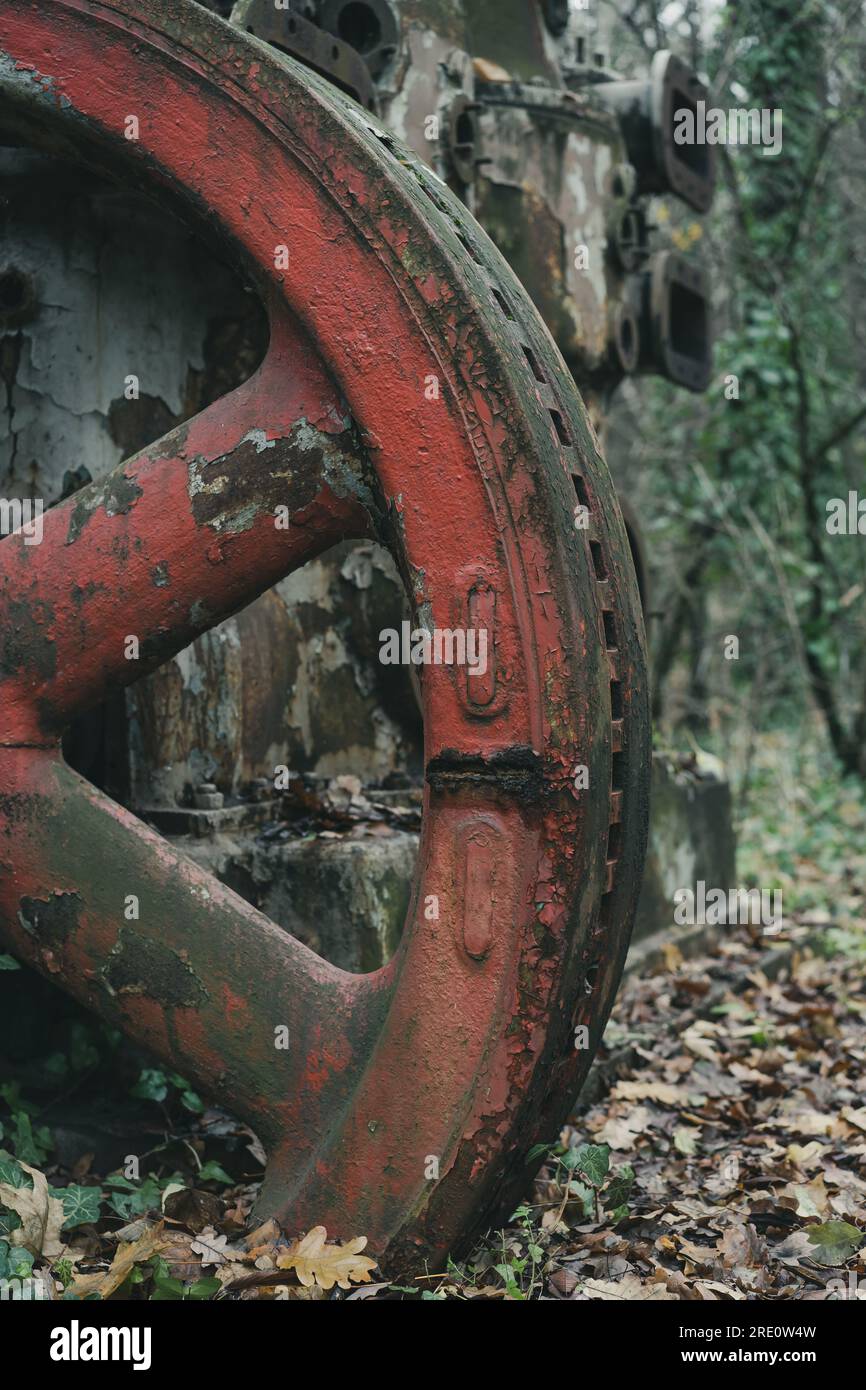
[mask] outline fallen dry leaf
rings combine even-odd
[[[136,1242],[120,1244],[108,1271],[79,1275],[72,1284],[71,1291],[76,1297],[83,1297],[96,1292],[105,1300],[121,1286],[136,1264],[144,1262],[162,1250],[168,1242],[161,1220],[148,1230]]]
[[[790,1144],[786,1151],[786,1157],[797,1168],[804,1171],[822,1166],[825,1160],[826,1146],[814,1139],[806,1145]]]
[[[830,1205],[823,1174],[818,1174],[809,1184],[788,1184],[779,1195],[780,1205],[785,1206],[791,1205],[793,1210],[801,1217],[824,1219],[829,1213]]]
[[[833,1116],[822,1113],[810,1108],[800,1107],[795,1103],[789,1108],[783,1105],[781,1110],[785,1127],[791,1132],[805,1137],[834,1136],[834,1126],[839,1124]]]
[[[677,1150],[686,1155],[691,1155],[695,1153],[699,1135],[691,1126],[681,1126],[674,1131],[674,1143]]]
[[[192,1250],[193,1234],[178,1231],[167,1225],[165,1231],[165,1243],[159,1253],[167,1266],[170,1276],[184,1282],[189,1282],[200,1277],[203,1263],[201,1256]]]
[[[738,1290],[732,1286],[726,1285],[718,1281],[701,1279],[695,1282],[695,1289],[705,1301],[745,1300],[747,1296],[743,1291]]]
[[[712,1063],[718,1062],[718,1051],[708,1039],[697,1034],[694,1034],[683,1038],[683,1042],[687,1049],[696,1056]]]
[[[162,1208],[166,1218],[181,1224],[194,1233],[198,1233],[219,1221],[223,1211],[224,1205],[220,1198],[203,1190],[174,1184],[163,1193]]]
[[[235,1259],[226,1262],[216,1267],[213,1272],[216,1277],[225,1288],[234,1286],[241,1287],[250,1280],[249,1268],[247,1264],[242,1263]]]
[[[718,1250],[726,1267],[733,1268],[740,1266],[747,1268],[759,1268],[766,1264],[767,1251],[765,1243],[759,1238],[754,1227],[750,1224],[742,1223],[727,1228],[718,1242]]]
[[[662,951],[665,970],[669,973],[674,973],[682,966],[684,958],[678,946],[672,942],[667,942],[662,947]]]
[[[240,1259],[245,1253],[240,1250],[235,1250],[228,1245],[228,1237],[224,1234],[217,1233],[213,1227],[208,1227],[198,1234],[198,1238],[191,1242],[190,1250],[202,1256],[202,1266],[215,1266],[227,1263],[234,1254],[235,1259]]]
[[[659,1104],[675,1106],[687,1103],[688,1096],[678,1087],[659,1082],[648,1083],[621,1081],[616,1084],[611,1094],[613,1099],[654,1101]]]
[[[370,1281],[370,1271],[376,1268],[376,1261],[360,1254],[367,1244],[367,1237],[357,1237],[343,1245],[327,1244],[327,1232],[324,1226],[315,1226],[300,1241],[296,1241],[276,1259],[278,1268],[285,1270],[294,1269],[300,1282],[307,1287],[315,1284],[326,1290],[333,1288],[335,1283],[341,1288],[349,1290],[352,1283],[365,1283]]]
[[[597,1143],[610,1145],[611,1149],[622,1152],[629,1152],[634,1146],[635,1140],[649,1126],[652,1116],[648,1108],[644,1106],[633,1108],[626,1116],[609,1116],[594,1138]]]
[[[269,1219],[245,1236],[243,1242],[247,1249],[249,1259],[255,1261],[259,1256],[270,1252],[275,1244],[280,1238],[280,1229],[275,1220]]]
[[[4,1237],[10,1245],[23,1247],[36,1256],[42,1255],[49,1259],[58,1258],[66,1249],[59,1237],[64,1218],[63,1201],[50,1195],[45,1175],[20,1160],[20,1167],[30,1175],[33,1181],[33,1188],[16,1188],[6,1184],[0,1184],[0,1205],[16,1213],[21,1221],[21,1226]]]
[[[606,1301],[678,1301],[676,1295],[672,1293],[661,1283],[643,1283],[636,1275],[627,1275],[619,1281],[588,1280],[582,1287],[581,1292],[590,1298]]]

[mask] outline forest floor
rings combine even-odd
[[[740,927],[710,952],[685,962],[671,945],[654,975],[628,978],[616,1006],[594,1077],[599,1094],[573,1116],[513,1228],[480,1254],[480,1268],[490,1261],[512,1294],[573,1299],[820,1299],[852,1293],[866,1299],[866,1000],[863,989],[865,933],[858,954],[838,950],[804,926],[790,928],[788,942],[756,942]]]
[[[131,1060],[124,1091],[142,1135],[140,1170],[128,1174],[116,1163],[131,1128],[121,1100],[113,1100],[120,1151],[103,1112],[90,1133],[77,1114],[96,1115],[94,1097],[124,1069],[113,1039],[110,1048],[84,1021],[73,1021],[64,1051],[39,1063],[55,1076],[55,1095],[45,1099],[46,1078],[25,1070],[0,1088],[0,1279],[40,1276],[53,1297],[306,1299],[803,1300],[866,1296],[866,848],[862,796],[815,784],[792,800],[773,795],[774,758],[756,766],[753,805],[783,809],[748,814],[740,826],[740,866],[748,881],[785,892],[785,926],[771,937],[748,927],[716,928],[699,954],[685,960],[673,938],[623,984],[599,1056],[570,1126],[550,1139],[541,1173],[504,1230],[489,1233],[470,1257],[438,1277],[420,1269],[397,1285],[383,1281],[359,1239],[345,1246],[325,1244],[322,1229],[291,1242],[271,1223],[250,1235],[247,1222],[264,1156],[248,1129],[206,1106],[182,1079]]]

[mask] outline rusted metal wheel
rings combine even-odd
[[[253,379],[46,515],[40,546],[17,534],[0,543],[0,826],[0,940],[10,949],[185,1073],[258,1129],[270,1155],[259,1208],[297,1230],[322,1221],[338,1237],[364,1232],[391,1268],[419,1253],[438,1260],[525,1187],[529,1146],[556,1133],[592,1059],[620,976],[639,883],[646,826],[648,727],[641,618],[627,542],[611,486],[572,383],[546,331],[502,259],[444,187],[357,109],[305,70],[183,0],[0,0],[2,132],[146,182],[222,240],[257,284],[271,314],[270,351]],[[488,629],[492,649],[486,676],[436,665],[423,670],[427,785],[418,875],[403,941],[391,964],[370,976],[351,976],[323,962],[71,771],[60,757],[60,733],[73,717],[161,662],[338,538],[374,534],[392,546],[424,625]],[[289,1048],[275,1047],[275,1030],[289,1028]]]

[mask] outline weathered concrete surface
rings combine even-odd
[[[0,318],[3,347],[3,409],[0,413],[0,472],[4,496],[39,497],[48,506],[60,499],[65,473],[86,467],[91,478],[103,477],[119,462],[250,375],[264,353],[267,329],[261,309],[226,265],[207,253],[188,229],[145,197],[114,185],[64,160],[4,147],[0,151],[0,195],[3,201],[3,269],[17,269],[33,286],[33,312],[10,326]]]
[[[653,757],[648,854],[632,939],[638,940],[660,930],[669,929],[673,941],[688,929],[674,925],[675,891],[692,888],[701,879],[711,888],[727,889],[736,886],[735,842],[729,784],[713,773],[683,766],[683,761],[658,752]]]
[[[221,834],[210,840],[189,841],[186,837],[175,840],[176,846],[333,965],[356,974],[380,969],[394,955],[408,912],[419,844],[418,834],[396,830],[386,836],[290,839],[281,843]]]
[[[273,782],[277,767],[328,776],[349,772],[376,781],[401,768],[421,774],[422,718],[406,667],[380,665],[378,631],[399,626],[410,610],[403,586],[389,553],[373,542],[344,542],[278,584],[269,593],[168,662],[142,687],[136,686],[126,695],[130,721],[131,802],[142,809],[188,805],[193,786],[212,782],[225,797],[238,797],[256,778]]]

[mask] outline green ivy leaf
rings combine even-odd
[[[99,1221],[101,1207],[101,1189],[97,1187],[85,1187],[73,1184],[63,1188],[49,1187],[50,1194],[62,1201],[64,1210],[64,1219],[61,1230],[70,1230],[82,1225]]]
[[[186,1080],[178,1074],[171,1074],[170,1081],[178,1090],[180,1094],[181,1104],[188,1110],[196,1114],[201,1114],[204,1110],[204,1103]]]
[[[164,1101],[168,1093],[168,1079],[163,1071],[153,1068],[146,1068],[141,1071],[138,1080],[132,1088],[131,1093],[136,1098],[158,1102]]]
[[[5,1150],[0,1150],[0,1182],[16,1188],[33,1186],[30,1176],[26,1175],[13,1155]]]
[[[526,1158],[526,1165],[528,1166],[549,1153],[550,1145],[541,1143],[533,1146],[529,1151]]]
[[[600,1189],[609,1170],[610,1146],[604,1145],[584,1144],[565,1155],[564,1161],[567,1167],[582,1174],[593,1187]],[[573,1153],[573,1160],[568,1161]]]
[[[625,1164],[618,1169],[611,1178],[604,1195],[604,1206],[608,1209],[621,1208],[629,1199],[635,1180],[635,1173],[631,1165]]]
[[[137,1185],[121,1175],[113,1175],[106,1180],[105,1186],[111,1189],[106,1198],[109,1207],[126,1222],[153,1210],[159,1211],[163,1187],[172,1179],[161,1181],[149,1176]]]
[[[149,1263],[153,1273],[153,1279],[156,1290],[163,1292],[165,1296],[174,1298],[183,1297],[184,1287],[181,1281],[170,1275],[168,1264],[161,1256],[155,1256]]]
[[[31,1277],[35,1257],[23,1247],[10,1246],[5,1240],[0,1239],[0,1279],[21,1279]]]
[[[568,1193],[583,1204],[583,1215],[590,1218],[594,1212],[594,1188],[573,1180],[568,1183]]]
[[[197,1300],[210,1298],[220,1291],[222,1286],[220,1280],[214,1277],[210,1277],[201,1279],[189,1287],[187,1293],[187,1298]]]
[[[184,1297],[184,1287],[180,1280],[174,1279],[168,1279],[161,1282],[150,1296],[149,1301],[182,1301]]]
[[[12,1127],[9,1133],[9,1140],[16,1155],[22,1162],[39,1168],[43,1166],[53,1146],[53,1139],[50,1131],[46,1126],[37,1127],[34,1131],[30,1117],[24,1109],[15,1111],[12,1118]]]
[[[225,1185],[233,1185],[234,1181],[231,1177],[222,1167],[219,1163],[214,1160],[210,1160],[202,1166],[197,1176],[197,1180],[204,1182],[209,1181],[221,1183]]]

